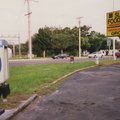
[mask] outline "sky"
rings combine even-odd
[[[64,28],[67,27],[73,28],[74,26],[78,26],[78,17],[82,17],[81,22],[81,26],[86,25],[91,26],[93,31],[99,32],[106,35],[106,13],[120,10],[120,0],[30,0],[30,12],[32,12],[31,16],[30,14],[31,20],[31,36],[37,33],[38,29],[46,26],[51,27],[60,27]],[[0,32],[0,39],[5,39],[12,43],[13,42],[17,44],[18,40],[18,34],[20,34],[20,42],[23,43],[27,41],[28,37],[28,16],[24,15],[28,13],[27,8],[27,1],[25,0],[0,0]],[[1,36],[5,36],[3,37],[1,37]],[[16,38],[11,38],[14,37]]]

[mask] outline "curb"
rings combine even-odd
[[[26,108],[30,103],[38,97],[38,96],[39,95],[35,94],[33,95],[22,103],[16,108],[11,110],[5,110],[5,113],[0,116],[0,120],[9,120],[13,117],[19,112]]]
[[[47,88],[56,83],[62,79],[63,79],[78,72],[84,70],[96,67],[99,65],[94,65],[92,66],[91,66],[83,68],[78,69],[65,75],[57,79],[48,85],[43,87],[42,88],[42,89]]]

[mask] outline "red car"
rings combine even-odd
[[[120,57],[120,52],[116,52],[115,55],[116,57]]]

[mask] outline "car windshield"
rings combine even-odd
[[[96,52],[91,53],[94,54],[96,54]]]

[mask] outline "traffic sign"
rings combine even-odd
[[[107,46],[111,46],[111,40],[107,40]]]
[[[107,28],[107,36],[109,37],[120,36],[120,11],[115,11],[113,12],[107,13],[106,16],[106,20],[107,26],[106,24]]]

